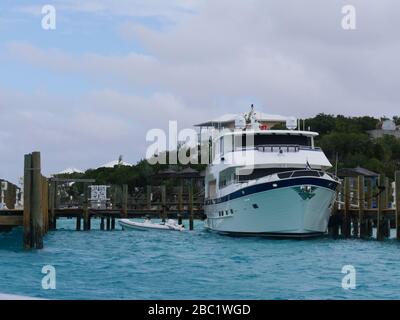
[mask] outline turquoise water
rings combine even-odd
[[[93,230],[89,232],[74,232],[74,220],[58,221],[58,227],[64,229],[48,233],[45,239],[45,250],[25,252],[21,249],[22,230],[18,229],[6,234],[0,234],[0,293],[18,294],[44,298],[59,299],[400,299],[400,244],[392,239],[381,243],[374,241],[321,239],[303,241],[293,240],[269,240],[261,238],[236,238],[221,236],[203,231],[201,221],[195,223],[195,231],[182,233],[174,232],[107,231]],[[53,265],[56,269],[56,290],[43,290],[41,284],[43,275],[41,271],[44,265]],[[341,286],[343,275],[341,271],[343,266],[349,264],[356,268],[356,290],[344,290]],[[93,223],[94,227],[98,229],[98,223]]]

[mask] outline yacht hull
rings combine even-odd
[[[222,234],[242,236],[260,236],[284,238],[304,238],[320,236],[326,233],[336,192],[337,182],[332,180],[321,178],[299,178],[253,185],[239,190],[225,197],[206,203],[205,210],[207,217],[204,225],[208,230],[217,232]]]

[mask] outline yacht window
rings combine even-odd
[[[259,208],[257,204],[253,204],[253,208],[256,209],[258,209]]]
[[[233,214],[233,209],[230,209],[231,214]]]
[[[219,177],[219,187],[220,189],[225,187],[235,182],[235,172],[236,168],[230,167],[232,168],[228,168],[220,172]]]
[[[294,173],[293,173],[292,177],[296,177],[307,176],[319,177],[319,172],[315,171],[305,170],[307,171],[301,170],[303,171],[298,171]]]
[[[311,137],[298,135],[280,134],[254,134],[254,145],[249,145],[249,147],[256,146],[254,147],[266,145],[268,146],[273,145],[284,145],[286,146],[291,145],[308,146],[308,147],[312,146]],[[234,140],[234,144],[235,148],[245,148],[249,143],[251,139],[247,138],[246,142],[246,135],[242,135],[240,136],[235,136]],[[277,147],[275,150],[279,151],[279,147]],[[295,149],[292,150],[295,151]]]

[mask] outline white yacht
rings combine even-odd
[[[339,183],[337,178],[325,171],[332,166],[321,149],[314,146],[314,139],[319,133],[302,130],[295,130],[297,126],[297,119],[287,121],[288,130],[275,130],[269,128],[275,123],[282,123],[282,119],[275,117],[264,117],[254,112],[253,107],[251,111],[242,118],[236,118],[234,122],[222,119],[197,125],[201,130],[205,127],[212,128],[210,163],[207,167],[205,181],[205,213],[207,217],[205,227],[210,230],[223,234],[237,235],[299,238],[318,236],[326,232],[333,205],[335,200],[336,189]]]

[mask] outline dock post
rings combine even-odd
[[[42,186],[41,165],[41,161],[40,152],[32,152],[32,185],[31,196],[32,202],[31,210],[32,222],[32,232],[34,247],[38,249],[43,249],[43,236],[44,232],[43,227],[43,222],[42,195]]]
[[[193,209],[194,211],[193,204],[193,184],[191,183],[189,187],[189,206],[190,210],[189,219],[189,229],[192,230],[194,229],[193,214]]]
[[[359,214],[358,218],[359,224],[359,234],[360,238],[366,238],[366,231],[367,229],[366,224],[366,220],[364,215],[365,203],[365,187],[364,189],[365,184],[365,180],[364,176],[358,176],[358,192],[359,210]]]
[[[384,210],[389,208],[390,196],[390,182],[389,177],[386,177],[385,180],[385,191],[384,206]],[[390,219],[383,211],[383,234],[384,238],[389,238],[390,236]]]
[[[128,216],[128,185],[126,184],[124,184],[122,188],[122,214],[124,218],[127,218]],[[114,227],[115,225],[115,218],[113,218],[114,222]]]
[[[378,194],[378,203],[377,222],[377,226],[376,224],[377,232],[377,240],[380,241],[384,239],[383,220],[384,219],[383,215],[383,211],[385,204],[385,192],[384,188],[385,180],[385,176],[382,174],[380,174],[378,180],[378,187],[379,185]]]
[[[107,231],[110,231],[110,218],[111,217],[107,216],[106,221],[106,227]]]
[[[162,198],[162,221],[165,222],[167,218],[166,207],[166,186],[164,185],[161,186]]]
[[[151,211],[151,195],[152,189],[151,191],[151,186],[147,185],[146,188],[146,202],[147,210]]]
[[[114,191],[112,197],[112,208],[115,209],[117,208],[118,190],[118,186],[114,186]]]
[[[104,231],[105,227],[104,221],[104,217],[101,217],[100,230]]]
[[[24,237],[24,248],[29,249],[33,247],[31,229],[31,187],[32,181],[31,177],[32,171],[32,154],[26,154],[24,160],[24,210],[23,215]]]
[[[366,181],[366,189],[367,187],[366,194],[366,201],[367,209],[371,209],[372,207],[372,197],[373,199],[372,183],[371,178],[368,178]]]
[[[78,215],[76,219],[77,219],[76,222],[76,230],[79,231],[81,230],[81,217]]]
[[[183,192],[183,187],[181,184],[178,188],[178,213],[181,214],[182,214],[183,208],[182,202]]]
[[[49,207],[50,211],[49,224],[49,230],[55,230],[56,228],[55,208],[56,187],[56,182],[52,180],[50,180],[49,197]]]
[[[45,206],[46,222],[46,234],[47,234],[50,228],[50,221],[49,202],[49,195],[50,185],[49,180],[45,177],[44,176],[45,186],[45,193],[44,202]]]
[[[178,188],[178,221],[178,225],[182,225],[183,224],[182,220],[183,212],[183,204],[182,200],[183,194],[183,186],[181,183]]]
[[[352,214],[350,215],[349,224],[350,236],[357,237],[359,236],[359,215],[357,214]],[[354,178],[352,178],[351,181],[351,185],[350,190],[353,190],[353,198],[357,193],[358,195],[358,180]],[[357,192],[355,192],[356,185],[357,185]]]
[[[400,171],[396,171],[395,174],[395,200],[394,198],[395,206],[395,213],[396,231],[396,239],[399,240],[400,240]]]
[[[367,192],[366,193],[366,201],[367,209],[372,209],[373,191],[372,181],[369,177],[366,181]],[[372,234],[373,224],[372,220],[368,217],[367,219],[366,217],[366,236],[368,237],[372,237]]]
[[[113,217],[115,216],[111,217],[111,230],[115,230],[115,217]]]
[[[84,183],[83,188],[84,188],[83,193],[84,198],[83,201],[83,227],[84,231],[89,231],[90,229],[90,219],[88,207],[88,187],[87,183]]]
[[[341,231],[342,236],[346,238],[350,237],[350,216],[349,218],[350,212],[349,213],[350,205],[350,181],[349,177],[345,177],[344,182],[344,207]]]

